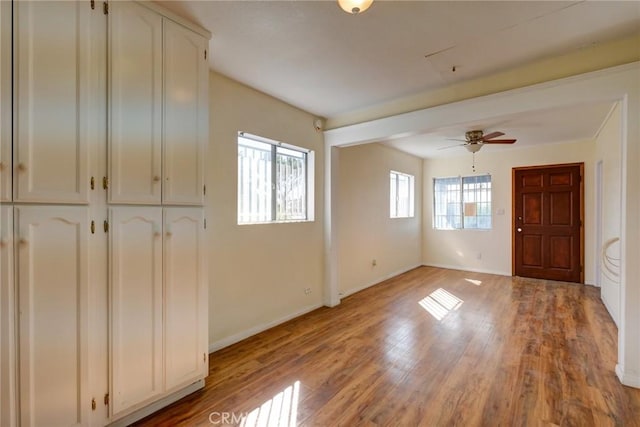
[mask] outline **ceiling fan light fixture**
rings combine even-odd
[[[483,144],[481,143],[470,143],[465,145],[464,145],[467,150],[472,153],[476,153],[477,152],[481,149]]]
[[[372,4],[373,0],[338,0],[339,6],[346,12],[352,14],[358,14],[363,12],[367,10]]]

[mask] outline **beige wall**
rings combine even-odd
[[[209,340],[211,349],[220,348],[321,305],[323,288],[323,136],[313,129],[313,116],[289,105],[218,74],[210,73],[210,140],[208,149],[207,204],[208,261],[209,271]],[[315,150],[315,221],[302,223],[251,225],[237,226],[237,131],[243,131]],[[304,288],[311,288],[311,294],[305,294]]]
[[[602,161],[602,181],[601,185],[602,191],[601,217],[602,243],[606,243],[610,239],[620,237],[621,221],[621,125],[621,116],[620,105],[617,104],[602,127],[595,143],[595,163]],[[602,299],[615,322],[619,324],[620,304],[620,277],[605,270],[595,279],[601,287]],[[618,259],[617,264],[620,265],[620,242],[611,245],[606,254]],[[600,262],[600,255],[601,247],[595,247],[596,262]],[[609,265],[614,273],[620,274],[619,268],[614,265]],[[594,214],[599,209],[595,207]]]
[[[421,240],[422,160],[418,158],[380,144],[369,144],[339,149],[338,205],[337,209],[338,283],[341,296],[345,296],[415,267],[421,264]],[[409,174],[415,176],[415,214],[413,218],[390,218],[389,195],[389,172],[392,170]],[[377,266],[371,265],[375,258]]]
[[[591,141],[544,145],[537,147],[514,148],[508,150],[491,152],[491,147],[484,147],[476,156],[476,174],[490,173],[492,177],[492,198],[493,222],[491,230],[435,230],[432,226],[433,177],[471,176],[472,156],[469,152],[459,157],[442,159],[428,159],[424,161],[424,214],[423,263],[429,265],[507,275],[512,275],[512,233],[512,167],[585,162],[585,283],[594,283],[594,246],[595,242],[594,223],[593,156],[595,144],[592,140]]]

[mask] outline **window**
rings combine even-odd
[[[414,217],[414,176],[398,172],[392,171],[390,173],[390,218],[399,218]]]
[[[433,226],[437,229],[491,229],[491,175],[486,175],[478,176],[446,178],[434,178],[434,207]]]
[[[238,133],[238,224],[304,221],[310,219],[312,192],[310,169],[313,165],[313,152],[309,150],[241,132]]]

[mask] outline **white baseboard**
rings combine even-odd
[[[419,263],[414,265],[398,270],[383,276],[375,279],[359,287],[347,290],[340,293],[340,297],[344,298],[351,295],[375,285],[380,283],[391,278],[407,272],[423,265]]]
[[[209,344],[209,353],[213,352],[229,346],[264,331],[319,308],[324,305],[320,303],[309,306],[283,317],[267,323],[261,324],[238,333],[221,339]]]
[[[424,266],[434,267],[439,268],[464,271],[491,274],[503,276],[512,276],[511,272],[507,272],[503,271],[487,269],[471,268],[464,266],[459,266],[442,264],[434,263],[423,263]]]
[[[618,377],[622,384],[632,387],[640,389],[640,375],[633,373],[625,372],[623,366],[619,364],[616,364],[615,370]]]

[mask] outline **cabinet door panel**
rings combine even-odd
[[[88,253],[88,209],[83,207],[15,207],[15,216],[19,239],[16,246],[19,304],[20,387],[21,425],[28,426],[57,425],[62,426],[87,425],[89,413],[88,380]]]
[[[199,208],[166,208],[164,212],[164,260],[165,304],[165,359],[167,390],[182,385],[201,377],[206,360],[206,341],[202,332],[208,321],[200,307],[201,302],[206,299],[204,276],[203,247],[203,211]]]
[[[207,105],[208,91],[207,62],[203,55],[208,44],[204,38],[181,26],[165,19],[164,24],[164,89],[165,93],[164,124],[164,161],[163,202],[169,204],[186,204],[199,205],[203,204],[204,166],[204,158],[203,149],[207,141],[208,129],[208,118]]]
[[[110,130],[109,169],[111,181],[109,192],[109,200],[114,203],[159,204],[161,201],[161,189],[162,73],[162,17],[141,5],[131,2],[111,2],[109,22],[110,80]]]
[[[11,97],[12,93],[11,89],[12,79],[11,72],[12,50],[11,43],[12,37],[11,24],[12,20],[11,15],[11,2],[1,1],[0,4],[0,201],[10,201],[12,197],[11,191],[12,179],[12,164],[11,153],[12,137],[11,133],[12,125],[12,102]]]
[[[112,408],[113,414],[117,414],[158,395],[163,391],[162,373],[163,352],[162,331],[162,208],[146,207],[115,207],[110,209],[110,233],[111,249],[110,254],[111,284],[111,317]]]
[[[15,330],[14,313],[15,300],[13,266],[13,208],[9,206],[0,206],[0,425],[10,427],[16,425],[15,367]]]
[[[14,2],[14,46],[15,50],[14,77],[16,121],[14,155],[14,199],[18,201],[39,202],[88,203],[88,125],[87,117],[91,114],[89,86],[90,37],[89,8],[83,3],[62,1],[42,2]]]

